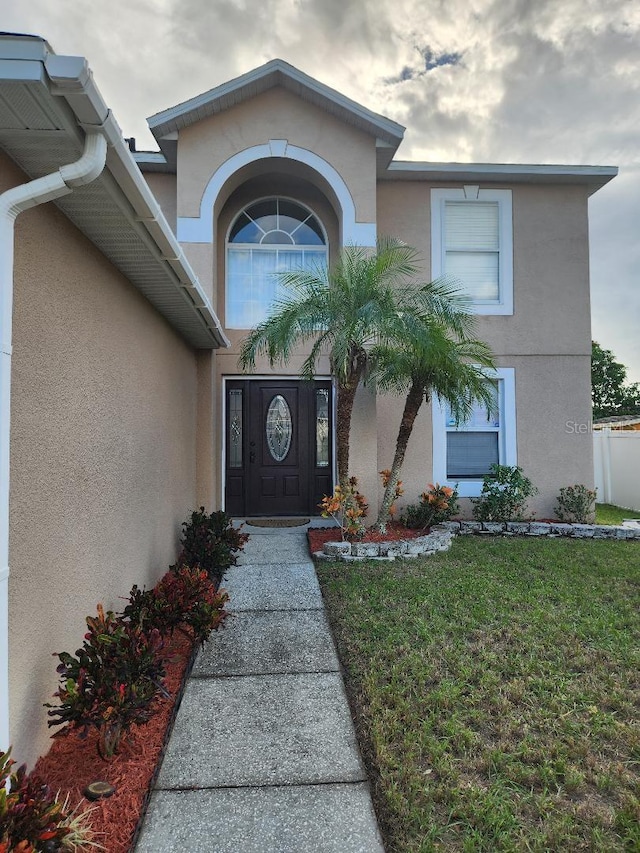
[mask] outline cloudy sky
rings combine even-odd
[[[144,119],[278,56],[373,110],[380,112],[408,127],[398,158],[453,161],[618,165],[621,173],[590,201],[593,336],[627,366],[630,378],[640,382],[640,4],[635,0],[257,0],[21,0],[2,12],[2,29],[43,35],[57,53],[86,55],[98,85],[127,137],[136,136],[138,148],[157,149]]]

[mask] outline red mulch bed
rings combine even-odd
[[[410,530],[398,522],[392,522],[387,525],[387,530],[384,535],[368,529],[363,538],[357,541],[362,542],[372,542],[395,541],[412,539],[426,534],[429,530]],[[308,542],[311,553],[321,551],[324,544],[330,541],[340,541],[341,536],[339,527],[327,527],[325,528],[309,528],[307,532]]]
[[[128,853],[132,846],[139,819],[144,809],[154,774],[159,763],[178,697],[181,692],[194,647],[193,640],[176,631],[168,647],[165,686],[171,697],[159,701],[155,713],[149,722],[140,726],[135,725],[123,738],[119,753],[109,761],[102,759],[97,751],[97,731],[93,730],[84,741],[68,728],[53,740],[49,752],[38,760],[33,771],[55,791],[60,790],[62,799],[69,794],[71,809],[80,803],[79,811],[94,806],[91,822],[96,838],[108,853]],[[111,797],[92,803],[81,794],[87,784],[97,780],[107,781],[117,789]]]

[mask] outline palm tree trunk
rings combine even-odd
[[[374,530],[385,533],[390,516],[390,510],[395,498],[395,492],[409,439],[418,413],[425,395],[424,384],[414,379],[407,395],[397,438],[395,453],[388,482],[384,494],[376,522],[373,526]]]
[[[345,489],[349,476],[350,430],[352,414],[355,396],[362,375],[363,365],[358,360],[347,382],[338,386],[336,420],[336,449],[338,482]]]

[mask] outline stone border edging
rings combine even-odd
[[[446,551],[451,547],[451,543],[456,533],[442,525],[432,527],[430,534],[406,540],[387,541],[378,543],[371,543],[339,541],[325,543],[322,551],[312,554],[315,559],[330,561],[342,560],[348,562],[369,559],[380,559],[393,560],[397,557],[415,557],[421,555],[430,555],[440,551]]]
[[[449,521],[439,525],[457,535],[476,534],[520,535],[583,538],[606,539],[640,539],[640,525],[636,527],[618,525],[608,525],[565,523],[557,522],[553,523],[530,521],[532,522],[505,522]]]
[[[623,526],[567,523],[521,522],[447,521],[433,527],[429,534],[411,539],[371,543],[337,541],[325,543],[322,551],[313,553],[314,558],[326,561],[356,561],[368,559],[380,559],[393,560],[397,557],[414,557],[449,550],[453,538],[458,535],[516,535],[603,539],[612,540],[640,540],[640,526]]]

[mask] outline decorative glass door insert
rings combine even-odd
[[[274,396],[268,408],[266,418],[266,438],[269,451],[276,462],[282,462],[286,457],[291,444],[292,430],[292,422],[290,409],[284,397],[279,394]]]

